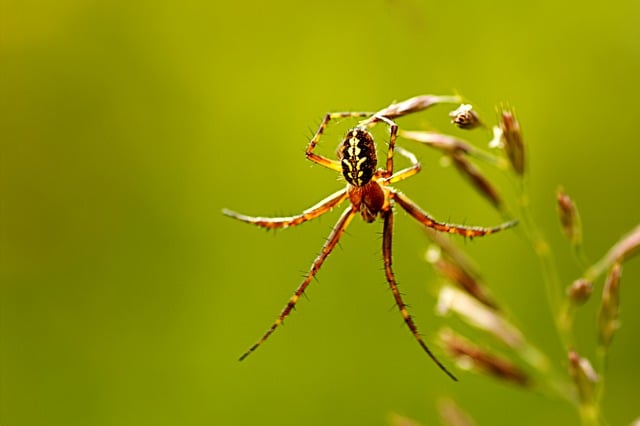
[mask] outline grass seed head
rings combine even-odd
[[[517,365],[512,362],[485,349],[473,344],[466,339],[450,330],[444,330],[440,335],[440,339],[449,353],[454,357],[461,368],[473,371],[491,376],[500,380],[506,381],[520,386],[527,387],[531,382],[529,375]]]
[[[455,110],[450,112],[449,115],[452,120],[453,124],[462,129],[470,130],[482,125],[481,121],[476,113],[473,109],[472,105],[468,104],[462,104]]]
[[[596,393],[596,386],[595,386],[599,379],[597,374],[590,363],[586,358],[582,358],[575,350],[570,351],[568,356],[569,362],[569,373],[574,382],[581,402],[585,405],[591,404],[594,400]]]
[[[559,219],[564,233],[574,246],[580,244],[582,239],[582,228],[580,218],[575,204],[568,194],[560,187],[557,192],[557,210]]]
[[[598,316],[598,335],[600,344],[605,348],[609,346],[615,333],[620,326],[619,317],[619,301],[620,289],[619,285],[621,276],[622,268],[620,263],[615,263],[611,269],[605,281],[605,284],[603,289],[602,300]]]
[[[468,324],[476,328],[486,332],[500,342],[518,352],[524,346],[524,338],[521,332],[504,317],[500,312],[488,307],[466,293],[451,286],[444,286],[439,293],[436,309],[438,315],[443,316],[451,312],[455,313],[459,318]]]
[[[572,283],[567,289],[567,295],[572,303],[577,306],[584,304],[590,297],[592,293],[593,289],[593,283],[583,278],[580,278]]]
[[[450,282],[457,285],[467,293],[483,304],[493,309],[497,309],[497,304],[493,301],[484,285],[475,277],[470,273],[465,270],[462,266],[444,257],[439,257],[433,264],[438,273]]]
[[[500,113],[500,124],[502,144],[506,154],[515,172],[519,175],[523,175],[525,168],[525,161],[524,144],[522,134],[519,123],[511,109],[503,109]]]

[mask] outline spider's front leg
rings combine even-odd
[[[421,170],[421,165],[414,154],[398,146],[394,149],[411,162],[411,166],[401,170],[391,175],[386,181],[391,184],[408,178],[420,172]]]
[[[405,322],[417,341],[430,358],[437,364],[439,368],[447,374],[452,380],[457,381],[457,379],[436,357],[430,350],[422,338],[412,318],[408,312],[397,285],[392,268],[392,245],[393,223],[393,210],[392,212],[393,201],[392,200],[389,208],[381,213],[384,220],[383,237],[383,254],[385,274],[396,303]]]
[[[254,351],[267,339],[292,311],[300,297],[308,286],[322,265],[325,260],[337,244],[341,236],[347,227],[357,211],[353,206],[349,206],[342,214],[322,248],[320,253],[314,261],[308,273],[276,320],[263,336],[255,343],[240,357],[240,362]]]
[[[392,176],[393,172],[393,158],[395,147],[395,143],[397,136],[398,126],[395,122],[384,116],[377,115],[373,118],[376,120],[385,122],[389,127],[390,135],[389,140],[387,157],[386,162],[386,170],[383,177],[388,177]]]
[[[333,160],[313,152],[316,147],[319,140],[331,120],[339,118],[362,117],[369,117],[374,113],[368,112],[334,112],[332,113],[327,113],[324,118],[319,127],[307,146],[305,154],[308,159],[314,162],[337,172],[342,172],[342,167],[339,161]]]

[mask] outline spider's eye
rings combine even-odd
[[[371,180],[375,172],[377,165],[376,151],[373,137],[369,131],[363,128],[357,127],[348,132],[339,149],[339,157],[341,160],[343,175],[349,184],[356,186],[363,186]]]

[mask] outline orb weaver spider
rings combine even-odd
[[[487,228],[450,224],[438,221],[425,212],[410,199],[389,185],[406,179],[418,173],[422,168],[415,155],[395,145],[399,126],[391,119],[424,109],[433,104],[451,98],[428,96],[417,97],[395,104],[376,113],[366,112],[335,112],[326,114],[318,129],[308,144],[305,154],[308,159],[315,163],[342,174],[347,183],[346,187],[334,193],[298,215],[287,217],[251,217],[225,209],[222,213],[233,218],[268,229],[285,228],[298,225],[321,216],[348,199],[350,204],[341,215],[305,277],[275,321],[259,340],[240,356],[240,360],[244,359],[259,347],[276,329],[293,310],[299,299],[336,245],[347,227],[356,214],[360,213],[365,222],[372,223],[379,214],[383,221],[383,235],[382,250],[385,274],[397,306],[406,324],[421,347],[439,368],[451,378],[457,381],[456,377],[442,364],[425,343],[408,311],[397,285],[392,268],[392,249],[393,209],[395,202],[421,224],[437,231],[473,238],[491,234],[514,226],[518,221],[507,222],[495,227]],[[338,159],[334,160],[318,154],[314,151],[329,122],[340,118],[363,118],[356,127],[349,130],[338,148]],[[383,122],[389,126],[389,141],[385,168],[377,169],[376,145],[368,128],[379,122]],[[393,161],[395,152],[410,160],[411,166],[394,173]]]

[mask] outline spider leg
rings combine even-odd
[[[239,360],[241,361],[258,348],[275,330],[292,311],[300,297],[308,286],[313,278],[317,273],[326,258],[337,244],[341,236],[358,210],[351,206],[345,210],[336,224],[322,248],[320,253],[313,262],[311,267],[308,273],[276,320],[263,336],[244,353],[241,356]]]
[[[416,204],[402,193],[396,191],[388,186],[388,189],[393,200],[397,201],[399,205],[418,221],[424,225],[437,231],[447,233],[460,235],[472,238],[492,234],[515,226],[518,222],[517,220],[506,222],[495,227],[488,228],[449,224],[437,221],[425,212]]]
[[[255,217],[243,215],[227,209],[223,209],[223,214],[233,218],[265,228],[269,229],[282,228],[286,228],[290,226],[295,226],[313,219],[329,211],[337,206],[347,198],[347,193],[345,188],[327,197],[308,209],[307,209],[300,214],[295,216],[270,218],[266,217]]]
[[[392,268],[392,243],[393,221],[393,212],[391,207],[387,210],[380,213],[384,217],[383,240],[383,253],[385,274],[396,303],[403,317],[405,322],[420,345],[430,358],[437,364],[439,368],[455,381],[458,380],[436,357],[430,350],[422,338],[412,318],[408,312],[397,285]]]
[[[313,152],[320,138],[323,134],[329,122],[333,119],[339,118],[360,117],[368,117],[374,113],[368,112],[334,112],[332,113],[327,113],[324,118],[315,134],[310,141],[306,149],[306,153],[305,154],[308,159],[314,162],[337,172],[342,172],[342,167],[339,161],[333,160]]]
[[[390,177],[393,173],[393,158],[398,129],[398,125],[392,120],[382,115],[377,114],[368,122],[382,121],[386,123],[389,127],[390,131],[390,135],[389,142],[386,164],[386,170],[384,173],[384,177]]]
[[[413,164],[409,167],[401,170],[395,173],[388,178],[387,183],[395,183],[402,180],[406,179],[418,173],[421,169],[421,165],[414,154],[398,146],[394,150],[408,159]]]

